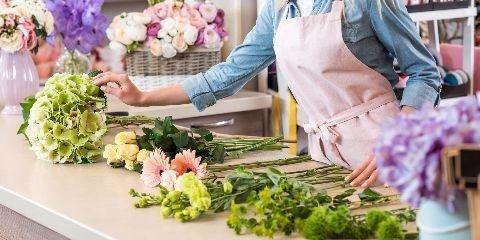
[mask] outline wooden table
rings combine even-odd
[[[129,196],[128,189],[134,188],[142,192],[150,190],[144,188],[138,174],[121,169],[112,169],[104,162],[81,165],[54,165],[47,162],[39,161],[29,149],[25,138],[15,134],[21,121],[20,117],[0,116],[0,221],[0,239],[8,234],[19,239],[86,239],[90,240],[101,239],[177,239],[253,239],[253,235],[237,236],[225,225],[228,213],[204,215],[196,221],[184,224],[179,223],[172,219],[162,219],[159,208],[137,209],[133,207],[134,199]],[[289,155],[284,151],[273,151],[246,155],[243,159],[233,160],[229,163],[285,158]],[[285,168],[312,168],[321,165],[315,161]],[[112,142],[113,131],[105,139],[106,143]]]

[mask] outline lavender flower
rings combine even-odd
[[[60,35],[66,48],[70,51],[78,50],[80,52],[84,54],[91,53],[92,49],[102,44],[106,35],[105,31],[107,27],[107,18],[101,11],[104,0],[44,0],[47,7],[52,13],[55,19],[55,32]]]
[[[445,203],[450,211],[455,211],[455,198],[459,193],[447,185],[443,180],[441,170],[441,151],[446,147],[464,143],[471,144],[480,144],[480,113],[479,104],[474,96],[451,107],[437,109],[425,108],[413,114],[400,116],[385,125],[383,134],[380,138],[375,150],[380,179],[394,187],[400,192],[402,200],[410,204],[414,207],[419,207],[423,200],[439,201]]]

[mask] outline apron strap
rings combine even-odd
[[[285,17],[287,19],[294,18],[300,16],[301,16],[301,14],[297,4],[297,0],[289,0],[286,6],[286,10],[287,10]]]
[[[341,0],[334,0],[332,3],[332,8],[330,14],[330,18],[329,16],[330,21],[334,22],[335,21],[341,21],[343,16],[344,6],[344,2]]]

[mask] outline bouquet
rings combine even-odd
[[[5,51],[11,53],[19,51],[29,51],[36,52],[39,44],[39,40],[44,39],[52,35],[54,28],[54,20],[52,15],[46,8],[42,1],[32,0],[23,1],[17,0],[12,0],[0,6],[0,48]]]
[[[56,74],[46,81],[45,88],[34,97],[30,97],[22,104],[24,116],[24,122],[18,132],[25,134],[31,145],[31,148],[35,153],[39,159],[49,161],[55,163],[84,163],[93,162],[101,156],[102,140],[103,135],[107,132],[107,127],[101,113],[106,107],[106,100],[103,93],[97,86],[93,84],[90,76],[86,75]]]
[[[224,28],[224,20],[225,14],[223,10],[216,7],[211,3],[198,3],[190,5],[181,1],[163,1],[148,8],[142,13],[124,13],[116,17],[107,30],[107,35],[111,42],[110,47],[124,54],[132,52],[140,48],[147,49],[155,56],[162,56],[166,58],[171,58],[175,56],[179,53],[185,52],[189,47],[199,47],[211,49],[219,49],[222,45],[223,41],[227,39],[228,35]]]
[[[480,144],[480,112],[479,105],[476,99],[472,97],[452,107],[436,109],[427,108],[410,115],[402,115],[386,124],[384,133],[375,149],[380,178],[399,191],[403,200],[418,208],[423,200],[430,200],[444,202],[451,211],[455,210],[455,199],[458,193],[443,181],[441,171],[441,152],[446,147],[462,144]]]

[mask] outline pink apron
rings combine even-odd
[[[309,134],[309,152],[313,159],[324,163],[340,165],[352,169],[358,166],[372,150],[380,131],[382,123],[387,119],[395,116],[400,110],[399,104],[388,80],[382,75],[366,66],[353,55],[345,44],[342,35],[343,1],[333,1],[331,13],[282,20],[278,28],[274,42],[278,66],[300,106],[308,115],[309,123],[304,126],[305,131]]]

